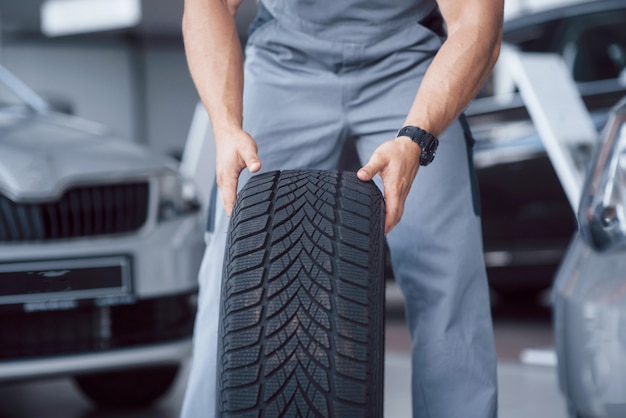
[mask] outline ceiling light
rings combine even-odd
[[[141,0],[45,0],[41,7],[41,31],[48,36],[56,36],[127,28],[137,25],[141,19]]]

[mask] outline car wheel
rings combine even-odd
[[[384,204],[379,189],[371,182],[360,182],[354,173],[331,171],[282,171],[254,176],[243,189],[232,214],[224,266],[218,360],[218,416],[276,416],[378,417],[383,415],[384,303]]]
[[[117,371],[80,375],[74,377],[74,381],[83,394],[101,408],[135,408],[148,406],[164,395],[174,382],[179,369],[179,365],[163,366]]]

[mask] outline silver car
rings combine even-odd
[[[560,387],[567,401],[571,417],[603,417],[618,418],[626,417],[626,97],[612,111],[588,177],[579,208],[578,218],[580,225],[579,231],[575,236],[558,271],[554,287],[554,323]]]
[[[115,137],[99,124],[51,111],[44,101],[4,68],[0,66],[0,382],[56,375],[74,376],[79,388],[100,406],[146,405],[163,395],[174,380],[180,363],[189,356],[197,293],[197,275],[204,247],[202,217],[194,185],[180,174],[176,161]]]

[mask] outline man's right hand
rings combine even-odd
[[[230,134],[220,135],[219,139],[216,138],[216,158],[217,162],[216,173],[216,181],[221,193],[223,203],[228,216],[230,217],[236,198],[239,175],[245,167],[252,173],[258,172],[261,167],[261,162],[257,154],[257,145],[253,138],[246,132],[241,129]]]

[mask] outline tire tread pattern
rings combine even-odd
[[[355,174],[337,171],[292,170],[258,175],[252,178],[241,192],[232,214],[224,265],[219,343],[217,415],[225,417],[348,417],[382,416],[384,288],[383,271],[384,237],[383,233],[384,205],[382,196],[374,184],[359,181]]]

